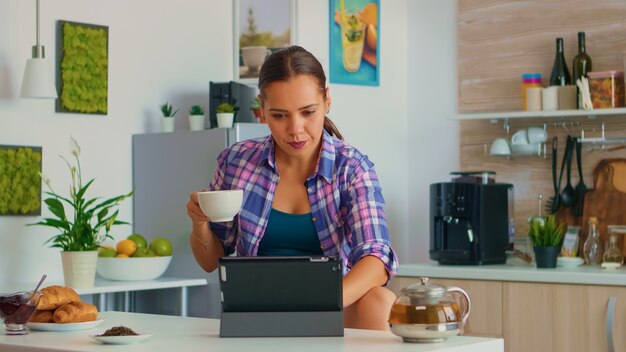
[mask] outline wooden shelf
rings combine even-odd
[[[530,111],[532,112],[522,111],[496,112],[476,113],[461,113],[457,114],[452,118],[457,120],[500,119],[510,119],[533,118],[554,118],[587,116],[588,118],[592,119],[598,116],[613,116],[626,115],[626,108],[616,108],[614,109],[577,110],[540,111]]]

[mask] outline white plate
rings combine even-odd
[[[105,344],[133,344],[139,342],[152,336],[151,334],[144,334],[125,336],[97,336],[98,334],[90,334],[89,336],[93,339],[97,341],[101,342]]]
[[[576,267],[581,265],[585,262],[582,258],[578,257],[558,257],[557,260],[557,266],[564,267]]]
[[[84,330],[91,329],[98,326],[106,320],[104,318],[100,318],[94,321],[75,323],[58,324],[56,323],[44,323],[28,322],[27,325],[31,330],[44,331],[56,331],[54,332],[71,331]]]

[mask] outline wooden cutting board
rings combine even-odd
[[[579,248],[581,254],[584,242],[587,236],[588,219],[593,216],[597,217],[599,226],[600,236],[603,242],[608,241],[608,225],[626,225],[626,159],[605,159],[600,161],[594,170],[593,174],[594,182],[594,188],[589,190],[586,194],[581,225],[581,240]],[[626,248],[624,239],[620,237],[619,242],[625,255],[626,253]]]

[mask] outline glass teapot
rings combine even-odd
[[[443,342],[448,336],[458,335],[466,322],[471,310],[471,303],[468,294],[463,290],[457,287],[446,287],[428,283],[429,278],[421,277],[419,283],[403,288],[400,295],[394,303],[390,312],[389,323],[391,331],[402,338],[406,342]],[[461,312],[461,305],[454,296],[463,297],[465,305],[465,312]]]

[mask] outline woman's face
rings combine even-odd
[[[321,91],[314,76],[301,74],[285,82],[280,81],[271,83],[266,86],[264,91],[265,99],[258,98],[261,102],[263,111],[263,120],[267,123],[278,148],[288,156],[297,157],[307,157],[318,153],[321,141],[325,115],[330,107],[330,98],[328,94],[328,89]]]

